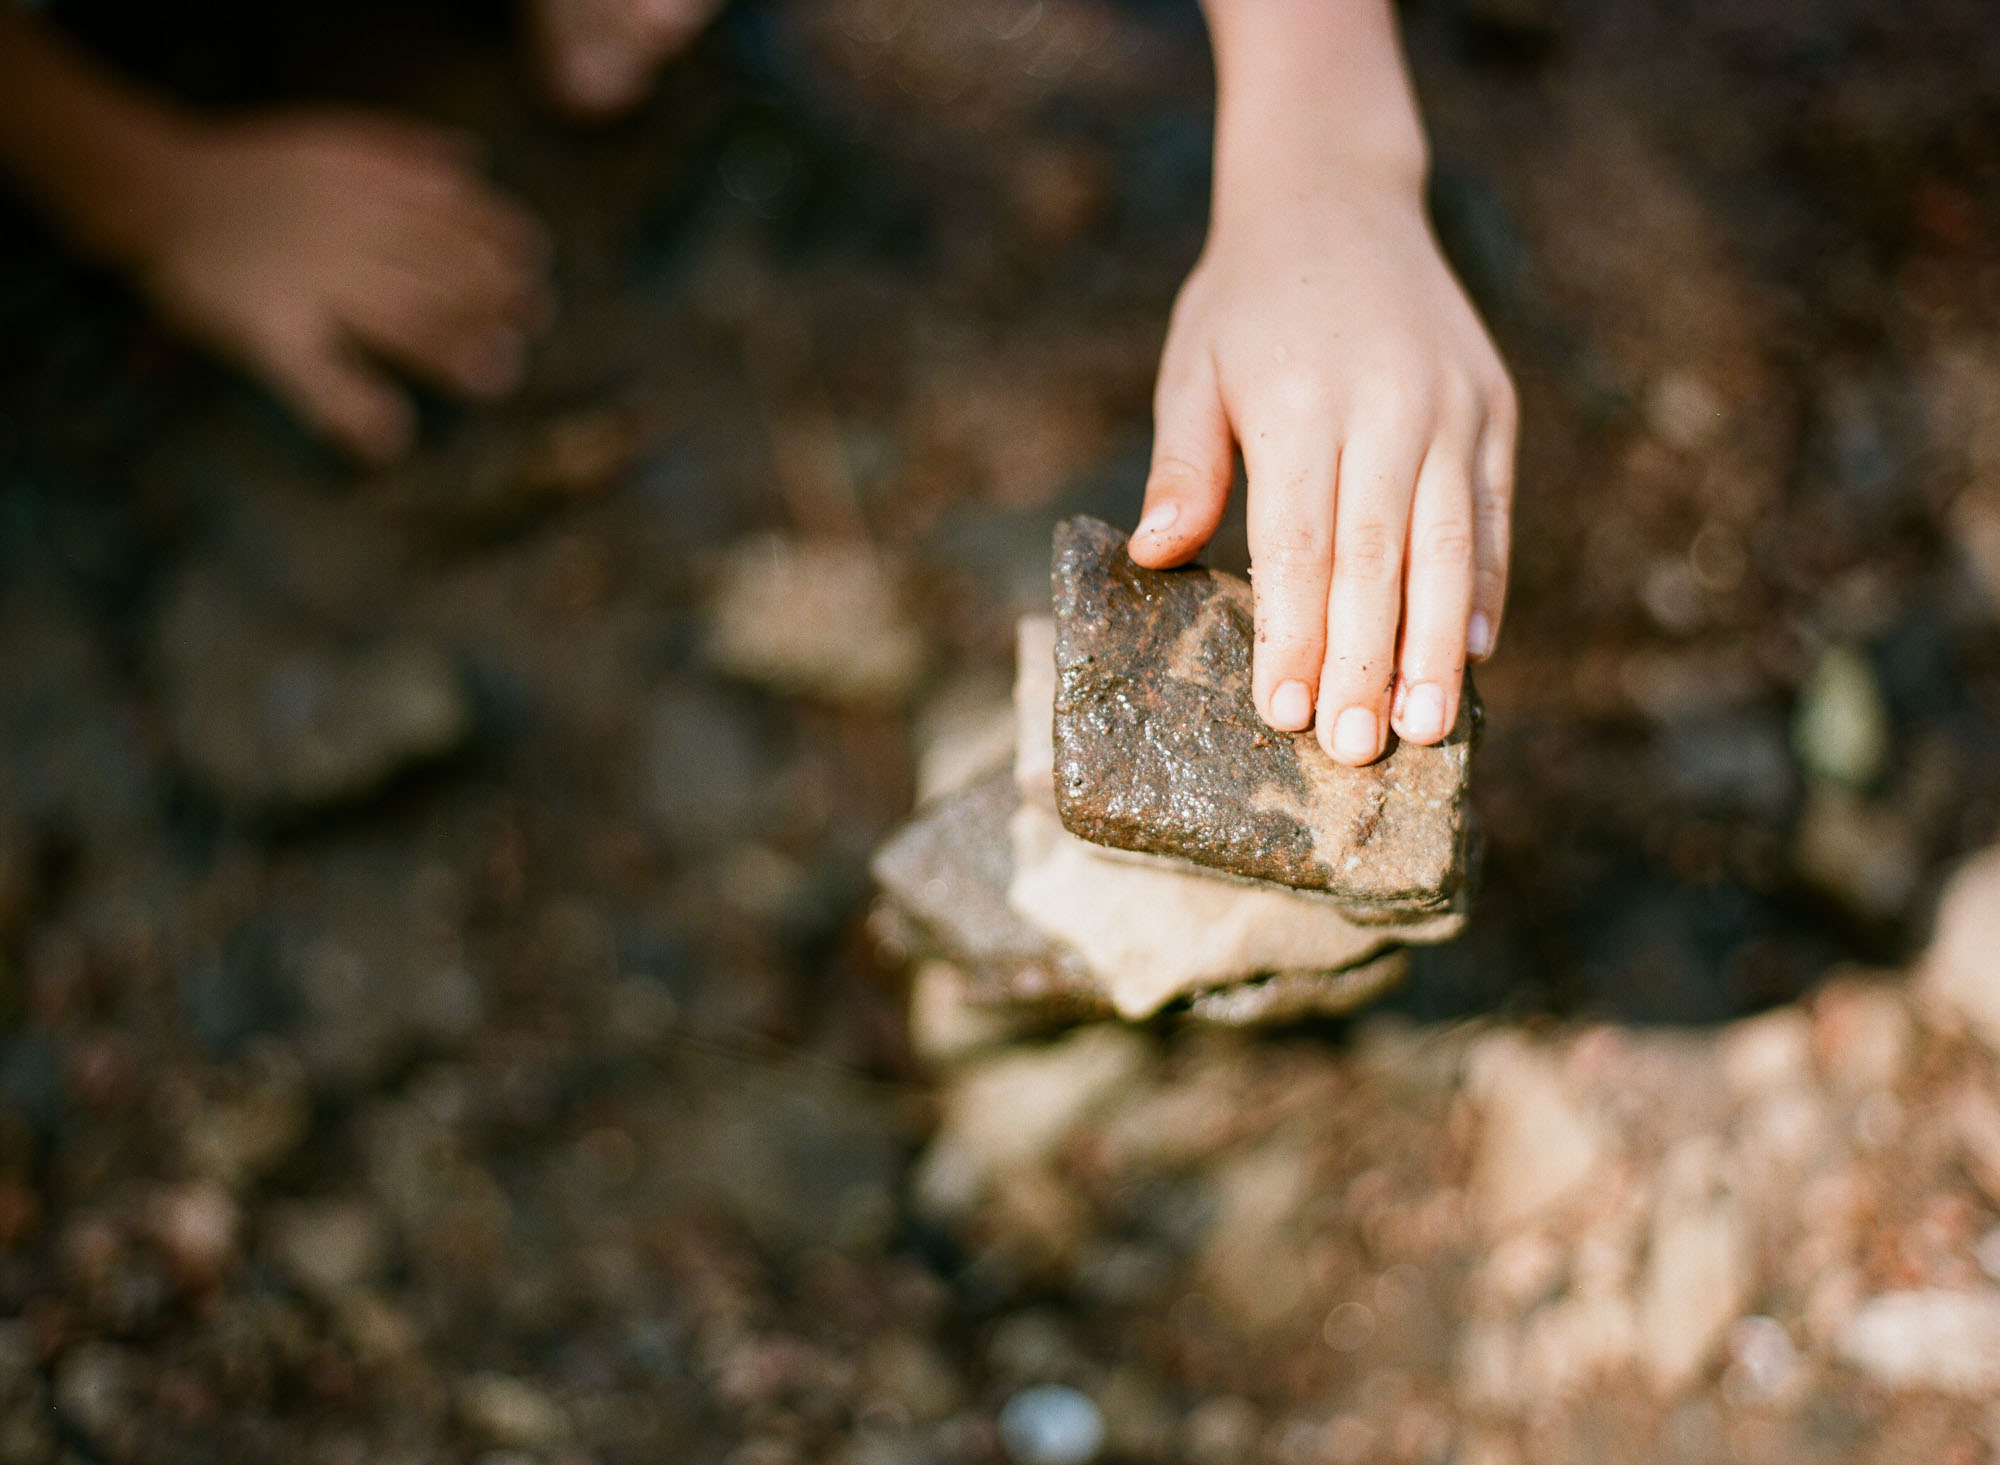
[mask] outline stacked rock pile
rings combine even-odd
[[[1054,567],[1055,617],[1027,617],[1018,627],[1013,760],[934,798],[876,856],[884,933],[916,955],[942,959],[928,979],[956,984],[973,1008],[1039,1008],[1061,1016],[1141,1019],[1172,1010],[1202,1021],[1245,1026],[1344,1012],[1383,993],[1403,977],[1406,945],[1450,940],[1465,922],[1472,837],[1465,787],[1481,714],[1469,687],[1458,726],[1437,748],[1397,744],[1379,762],[1358,770],[1333,763],[1309,733],[1275,734],[1257,716],[1249,690],[1254,611],[1247,583],[1207,569],[1152,571],[1134,565],[1112,526],[1080,517],[1057,526]]]

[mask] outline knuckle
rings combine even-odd
[[[1311,367],[1291,366],[1274,373],[1263,386],[1264,415],[1274,421],[1286,425],[1322,416],[1332,396],[1331,385],[1321,371]]]
[[[1287,531],[1271,537],[1257,548],[1253,556],[1255,567],[1293,581],[1303,575],[1324,574],[1332,559],[1331,548],[1324,536],[1312,530],[1302,528]]]
[[[1396,537],[1386,524],[1371,522],[1355,526],[1341,535],[1335,552],[1335,575],[1348,581],[1373,583],[1390,579],[1397,567],[1399,545]]]
[[[1450,383],[1439,379],[1434,372],[1413,365],[1389,366],[1378,373],[1376,384],[1366,393],[1365,406],[1370,418],[1392,431],[1415,431],[1437,420],[1443,407],[1449,400]]]
[[[1198,492],[1211,486],[1214,475],[1189,458],[1172,454],[1164,454],[1154,459],[1149,476],[1150,487],[1174,494]]]
[[[1458,423],[1475,417],[1483,396],[1478,383],[1469,373],[1453,372],[1446,377],[1435,394],[1440,420],[1450,423]]]
[[[1467,521],[1453,519],[1430,526],[1421,537],[1417,557],[1428,567],[1460,571],[1471,564],[1474,551],[1474,537],[1472,527]]]

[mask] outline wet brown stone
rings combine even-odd
[[[1447,907],[1464,882],[1469,837],[1466,779],[1481,716],[1469,679],[1458,724],[1437,748],[1392,742],[1385,757],[1359,770],[1334,763],[1309,733],[1276,734],[1261,721],[1251,700],[1252,598],[1247,582],[1202,568],[1152,571],[1132,563],[1123,533],[1100,521],[1078,516],[1057,526],[1053,572],[1056,618],[1055,793],[1063,824],[1075,834],[1103,846],[1179,858],[1231,875],[1329,893],[1365,912],[1433,912]]]

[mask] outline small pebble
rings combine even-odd
[[[1001,1437],[1010,1458],[1018,1465],[1086,1465],[1096,1459],[1104,1444],[1105,1424],[1099,1408],[1091,1398],[1076,1389],[1056,1384],[1040,1384],[1021,1390],[1008,1400],[999,1417]]]
[[[1724,1395],[1734,1403],[1749,1404],[1767,1401],[1782,1391],[1791,1379],[1798,1364],[1798,1352],[1784,1324],[1766,1315],[1751,1315],[1738,1320],[1728,1331],[1726,1347],[1732,1361],[1723,1378]]]
[[[1825,651],[1801,693],[1792,728],[1794,749],[1806,770],[1816,777],[1850,788],[1863,788],[1877,780],[1888,758],[1890,736],[1889,715],[1879,684],[1867,659],[1852,647],[1834,646]]]
[[[2000,1225],[1987,1230],[1976,1246],[1975,1255],[1982,1272],[1990,1279],[2000,1283]]]

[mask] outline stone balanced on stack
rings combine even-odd
[[[1095,519],[1075,518],[1057,526],[1054,564],[1055,618],[1028,618],[1019,625],[1014,764],[932,803],[877,853],[874,870],[886,898],[884,915],[904,944],[945,958],[965,974],[973,1003],[1141,1019],[1169,1009],[1222,1024],[1268,1023],[1345,1011],[1391,988],[1404,974],[1403,946],[1449,940],[1464,924],[1471,831],[1465,786],[1481,713],[1469,686],[1458,725],[1439,747],[1399,744],[1366,769],[1335,765],[1310,734],[1275,734],[1258,719],[1250,697],[1253,602],[1245,581],[1204,569],[1149,571],[1130,561],[1122,534]]]

